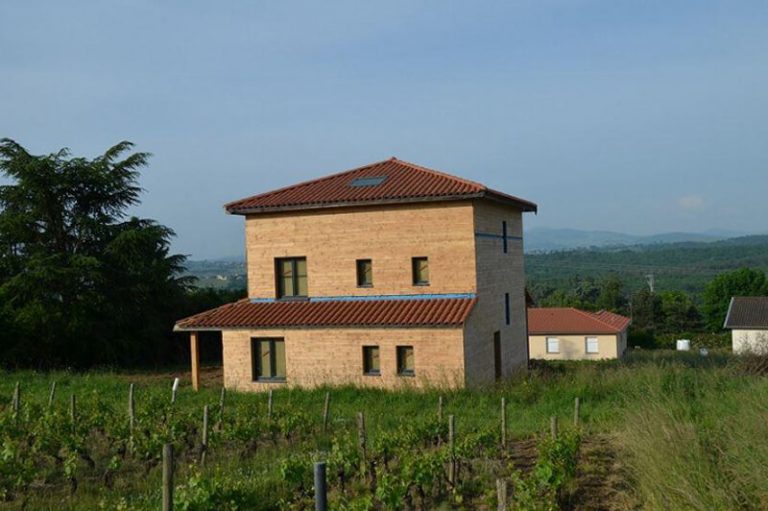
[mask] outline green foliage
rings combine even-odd
[[[734,296],[763,296],[768,294],[768,284],[765,273],[758,269],[742,268],[737,270],[719,275],[709,282],[704,290],[702,310],[706,319],[707,327],[712,331],[718,331],[722,329],[730,300]]]

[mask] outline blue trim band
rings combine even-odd
[[[401,295],[369,295],[355,296],[351,295],[347,296],[311,297],[305,301],[314,302],[352,301],[402,300],[424,300],[447,299],[472,299],[476,297],[476,293],[447,293],[445,294],[423,294]],[[280,301],[289,302],[289,300],[278,300],[274,298],[251,298],[250,303],[268,303]]]
[[[475,237],[484,238],[500,239],[504,239],[503,235],[489,233],[475,232]],[[514,236],[508,235],[505,237],[509,240],[521,240],[524,238],[520,236]]]

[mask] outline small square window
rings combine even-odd
[[[414,350],[412,346],[397,346],[397,374],[401,376],[414,376],[415,372],[414,361]]]
[[[547,345],[547,353],[559,353],[559,339],[554,337],[549,337],[546,339]]]
[[[380,365],[379,346],[363,346],[363,373],[366,375],[380,375]]]
[[[595,354],[599,352],[598,338],[594,337],[586,337],[586,353],[591,354]]]
[[[286,367],[285,346],[284,339],[280,338],[271,339],[263,338],[251,338],[251,344],[252,366],[252,381],[285,381],[286,377]]]
[[[356,261],[357,279],[357,287],[373,287],[372,268],[372,261],[369,259],[360,259]]]
[[[412,260],[413,284],[416,285],[429,285],[429,263],[427,257],[414,257]]]

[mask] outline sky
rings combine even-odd
[[[477,181],[539,204],[539,213],[525,215],[526,228],[571,228],[647,234],[672,231],[768,232],[768,1],[574,0],[323,2],[190,1],[9,1],[0,2],[0,137],[12,138],[37,155],[68,147],[77,155],[94,157],[123,139],[154,155],[142,174],[143,202],[131,213],[159,221],[177,232],[173,249],[197,259],[243,254],[243,218],[224,213],[225,202],[394,156]]]

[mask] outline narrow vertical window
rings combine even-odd
[[[251,344],[252,366],[252,381],[285,381],[286,375],[286,368],[285,345],[284,340],[280,338],[276,339],[269,339],[251,338]]]
[[[414,354],[414,350],[412,346],[397,346],[396,350],[397,360],[397,374],[401,376],[413,376],[415,373]]]
[[[510,325],[511,321],[510,306],[510,297],[509,293],[505,293],[504,303],[505,307],[505,319],[506,325]]]
[[[503,251],[504,253],[508,253],[508,249],[507,230],[507,223],[506,221],[502,221],[502,229],[503,247]]]
[[[380,375],[380,363],[379,346],[363,346],[363,373],[366,375],[370,375],[375,376]]]
[[[413,285],[429,285],[429,263],[427,257],[414,257],[412,260],[412,269]]]
[[[552,337],[547,337],[546,341],[547,345],[547,353],[559,353],[559,342],[558,338]]]
[[[372,268],[372,261],[369,259],[360,259],[356,261],[357,279],[357,287],[373,287]]]
[[[275,259],[277,296],[278,298],[307,297],[307,269],[306,258],[302,257],[294,258],[279,258]]]

